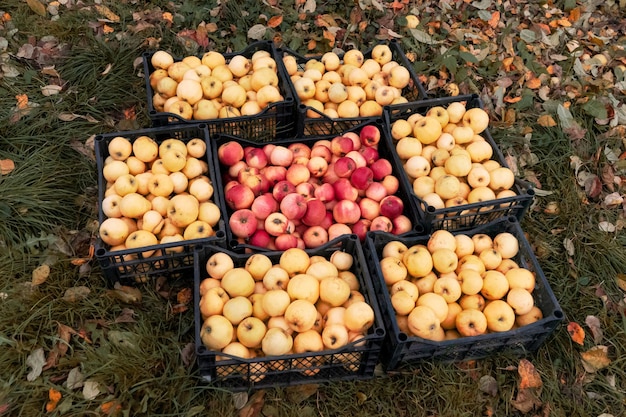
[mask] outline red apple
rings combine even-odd
[[[367,219],[363,218],[362,218],[357,221],[357,222],[353,224],[351,228],[353,233],[357,235],[361,241],[364,241],[366,237],[367,233],[370,229],[371,225],[371,221]]]
[[[304,200],[308,200],[314,197],[315,188],[316,188],[312,183],[308,182],[303,182],[305,183],[301,183],[296,186],[296,192],[301,195],[306,199]]]
[[[284,251],[288,249],[298,247],[299,239],[295,235],[291,234],[283,234],[276,236],[274,242],[277,250]]]
[[[393,167],[389,160],[384,158],[380,158],[370,165],[368,165],[371,169],[374,175],[374,180],[381,181],[385,177],[392,174],[393,170]]]
[[[333,216],[334,220],[338,223],[342,223],[347,225],[356,223],[361,217],[361,214],[359,206],[355,201],[347,200],[340,200],[333,208]]]
[[[270,163],[273,165],[282,166],[286,167],[290,166],[294,158],[293,152],[286,147],[281,145],[276,145],[271,152],[270,157]]]
[[[364,158],[368,166],[372,164],[377,160],[379,159],[379,154],[378,150],[374,147],[370,146],[364,146],[359,149],[359,151]]]
[[[389,176],[384,177],[382,181],[381,182],[387,191],[388,196],[389,195],[393,195],[398,191],[399,187],[399,182],[398,178],[392,175],[387,175]]]
[[[398,196],[394,195],[390,195],[380,200],[380,211],[381,215],[386,217],[390,219],[393,219],[404,213],[404,204],[402,200]]]
[[[351,159],[355,162],[357,168],[367,166],[367,162],[363,156],[359,151],[355,150],[354,150],[347,153],[346,156],[347,157]]]
[[[311,148],[307,145],[303,143],[299,142],[295,143],[293,143],[289,145],[288,144],[288,149],[292,151],[294,158],[304,157],[308,160],[311,156]]]
[[[342,135],[351,139],[353,143],[353,149],[359,149],[362,145],[360,137],[356,132],[352,131],[350,132],[346,132]]]
[[[266,232],[272,236],[278,236],[285,233],[289,233],[294,230],[289,228],[293,226],[293,225],[286,216],[282,213],[278,212],[274,212],[267,217],[264,222],[264,228]]]
[[[221,163],[229,167],[240,161],[244,158],[244,150],[241,144],[235,141],[229,141],[224,143],[218,147],[218,158]]]
[[[229,177],[234,178],[232,179],[237,178],[240,171],[248,166],[246,162],[242,160],[237,162],[229,167],[228,168],[227,172],[229,176]]]
[[[361,216],[365,219],[371,220],[380,215],[380,206],[379,202],[369,198],[365,197],[360,199],[358,203],[361,211]]]
[[[333,155],[340,156],[345,156],[346,154],[354,149],[354,145],[353,141],[349,137],[343,136],[335,136],[331,141],[331,151]]]
[[[354,170],[354,171],[350,177],[350,181],[354,187],[358,190],[366,190],[373,181],[373,171],[368,167],[361,167]]]
[[[312,176],[318,178],[323,176],[326,172],[328,168],[328,163],[323,157],[319,156],[314,156],[309,159],[307,164],[307,168],[308,168]]]
[[[335,193],[333,185],[327,183],[323,183],[315,189],[314,193],[314,197],[325,203],[326,202],[331,201],[335,199]]]
[[[271,143],[266,143],[262,148],[268,159],[269,162],[270,158],[272,152],[276,146],[275,144]]]
[[[260,195],[255,198],[250,208],[254,212],[256,217],[260,220],[265,220],[270,214],[279,210],[279,204],[273,196],[273,195],[269,193],[265,193]]]
[[[334,184],[339,178],[336,173],[334,169],[334,162],[331,162],[328,167],[327,171],[326,172],[322,177],[322,182],[325,183]]]
[[[365,191],[365,195],[366,197],[378,202],[388,195],[387,190],[384,185],[380,182],[375,182],[371,183]]]
[[[301,195],[296,192],[294,192],[286,195],[280,202],[280,210],[288,219],[292,220],[297,219],[301,219],[305,214],[307,210],[307,203],[305,198]]]
[[[384,216],[378,216],[372,220],[371,227],[370,225],[370,230],[375,231],[391,232],[393,229],[393,225],[392,221],[388,218]]]
[[[234,235],[241,238],[247,238],[253,235],[257,230],[258,221],[251,209],[239,209],[232,213],[229,219],[229,225]]]
[[[248,240],[248,243],[252,245],[264,248],[269,248],[272,241],[272,236],[268,234],[265,230],[261,229],[257,229]]]
[[[303,233],[302,238],[307,248],[316,248],[328,242],[328,234],[327,230],[322,227],[318,225],[319,226],[311,226]]]
[[[330,144],[329,142],[328,146],[325,144],[316,144],[312,147],[311,152],[310,159],[311,159],[317,156],[321,157],[328,163],[330,163],[333,155],[331,150],[329,146]]]
[[[373,146],[379,143],[381,134],[379,128],[373,125],[365,125],[361,130],[359,134],[362,144],[366,146]]]
[[[262,169],[261,168],[261,172],[270,184],[272,187],[277,183],[286,179],[286,175],[287,169],[286,167],[269,165]]]
[[[282,180],[275,184],[273,188],[272,193],[275,199],[280,203],[284,197],[288,194],[297,192],[295,185],[286,180]]]
[[[393,219],[392,220],[393,225],[392,234],[399,235],[404,234],[409,232],[413,230],[413,225],[410,219],[405,215],[400,215]]]
[[[245,160],[248,166],[259,169],[261,169],[268,165],[269,160],[262,148],[251,147],[245,155]]]
[[[336,200],[345,200],[356,201],[358,197],[358,191],[353,185],[349,179],[345,178],[339,178],[333,185]]]
[[[340,236],[342,236],[348,234],[348,235],[353,233],[351,227],[345,224],[341,223],[334,223],[328,228],[329,240],[330,241]]]
[[[227,204],[231,209],[236,210],[246,208],[250,208],[255,197],[254,192],[248,187],[242,184],[236,184],[231,187],[225,192],[225,199]]]
[[[334,171],[339,178],[349,178],[357,167],[355,162],[351,157],[345,156],[339,158],[332,164]]]
[[[308,181],[311,175],[310,171],[306,165],[296,164],[291,164],[287,169],[286,176],[286,180],[290,182],[295,185],[302,183],[304,183]]]
[[[334,223],[334,219],[333,217],[332,210],[330,211],[326,210],[326,213],[324,218],[320,224],[318,224],[324,228],[324,229],[329,230],[329,229]]]
[[[303,224],[309,226],[316,226],[321,224],[325,218],[327,211],[324,203],[320,200],[314,198],[307,201],[307,208],[305,214],[301,219]]]

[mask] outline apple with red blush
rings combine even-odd
[[[349,137],[343,136],[336,136],[331,139],[331,151],[333,155],[340,156],[344,156],[348,153],[354,149],[354,145],[353,141]]]
[[[404,210],[404,203],[401,198],[395,195],[389,195],[380,201],[380,211],[381,215],[386,217],[390,219],[393,219],[403,214]]]
[[[301,195],[296,192],[294,192],[286,195],[280,202],[280,210],[288,219],[292,220],[297,219],[301,219],[305,214],[307,210],[307,203],[305,198]]]
[[[347,200],[340,200],[333,208],[333,217],[335,222],[345,224],[347,225],[356,223],[361,217],[361,212],[359,206],[355,201]]]
[[[255,214],[259,220],[265,220],[270,214],[279,210],[279,204],[273,196],[273,195],[269,193],[265,193],[258,196],[254,199],[250,208]]]
[[[221,163],[226,166],[231,166],[238,162],[243,160],[244,156],[244,150],[242,145],[237,142],[233,140],[224,143],[218,147],[218,158]]]
[[[392,175],[393,171],[393,167],[390,161],[384,158],[379,158],[379,159],[368,165],[373,173],[373,177],[375,181],[380,181],[384,179],[387,175]]]
[[[302,235],[302,239],[304,242],[307,248],[316,248],[328,242],[328,231],[321,226],[317,225],[307,228]]]
[[[250,208],[255,198],[254,192],[250,188],[242,184],[238,183],[233,185],[226,190],[224,195],[226,203],[231,209],[235,210],[247,208]]]
[[[356,162],[351,158],[347,156],[338,158],[332,165],[335,173],[339,178],[349,178],[357,167]]]
[[[229,219],[229,225],[232,232],[236,237],[243,238],[248,238],[254,234],[257,231],[258,221],[253,211],[249,209],[238,209],[232,213]]]
[[[282,180],[275,184],[272,190],[272,194],[276,200],[280,203],[285,196],[292,193],[296,193],[296,186],[290,182],[286,180]]]
[[[368,167],[360,167],[356,168],[350,177],[350,181],[354,187],[358,190],[366,190],[372,183],[374,179],[374,175],[372,170]]]
[[[375,146],[380,142],[381,134],[380,130],[376,126],[372,125],[365,125],[359,133],[359,136],[363,145],[368,146]]]

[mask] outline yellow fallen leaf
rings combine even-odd
[[[585,352],[581,353],[582,361],[583,366],[588,373],[593,373],[610,365],[611,361],[608,357],[608,347],[603,345],[599,345],[592,348]]]
[[[626,291],[626,274],[620,273],[616,275],[616,281],[620,289],[621,289],[624,291]]]
[[[542,115],[537,119],[537,123],[541,126],[546,127],[553,127],[557,124],[553,117],[549,115]]]
[[[37,0],[26,0],[27,3],[31,10],[41,16],[46,16],[47,12],[46,10],[46,6],[39,1]]]
[[[37,286],[45,282],[48,278],[50,274],[50,266],[46,264],[43,264],[36,268],[32,273],[32,278],[31,282],[33,286]]]
[[[93,7],[95,7],[99,14],[100,14],[112,22],[118,22],[120,21],[120,17],[111,11],[107,6],[103,5],[96,5]]]

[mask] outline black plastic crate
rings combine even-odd
[[[345,235],[313,250],[306,250],[310,256],[322,256],[328,259],[332,253],[338,250],[352,254],[354,261],[351,270],[358,278],[361,292],[374,311],[375,321],[365,337],[334,350],[275,356],[261,356],[250,359],[246,359],[210,350],[201,342],[200,332],[203,323],[199,307],[200,298],[199,286],[206,273],[205,265],[210,256],[217,252],[224,252],[230,255],[236,268],[243,266],[252,254],[241,254],[210,245],[199,248],[195,254],[195,281],[194,288],[196,352],[199,373],[208,382],[215,386],[233,391],[243,391],[251,389],[288,386],[310,383],[320,383],[344,380],[362,380],[372,378],[377,364],[385,334],[383,322],[376,299],[376,294],[366,264],[362,247],[358,238],[354,235]],[[283,252],[273,251],[264,253],[276,264]],[[224,360],[217,360],[218,355],[224,356]]]
[[[279,84],[279,89],[285,101],[273,103],[259,113],[254,115],[215,119],[197,120],[188,120],[170,112],[158,112],[153,103],[154,92],[150,85],[149,75],[155,70],[151,63],[151,58],[154,52],[148,52],[143,55],[144,76],[147,94],[147,107],[153,126],[162,126],[170,124],[185,124],[202,122],[206,124],[211,136],[220,133],[226,133],[256,141],[263,142],[272,141],[276,138],[286,138],[295,136],[296,132],[295,109],[295,102],[287,80],[283,76],[282,72],[278,70]],[[235,55],[242,55],[250,59],[256,51],[269,51],[279,66],[277,52],[272,41],[260,41],[251,44],[242,51],[223,54],[227,62]]]
[[[95,256],[99,263],[105,276],[112,285],[118,282],[124,285],[148,282],[151,278],[162,276],[177,278],[190,274],[193,268],[193,252],[196,245],[200,244],[213,243],[217,245],[226,245],[226,213],[221,193],[217,192],[215,171],[213,165],[212,151],[206,124],[191,124],[187,125],[177,125],[110,133],[97,135],[95,139],[95,148],[98,178],[98,218],[100,225],[106,218],[101,206],[104,196],[107,184],[103,174],[103,167],[105,159],[109,157],[108,144],[114,137],[121,136],[127,138],[133,143],[139,136],[149,136],[159,144],[165,140],[171,138],[179,139],[186,143],[194,138],[202,138],[207,145],[204,160],[208,163],[209,169],[207,173],[214,187],[214,192],[211,201],[220,208],[221,218],[218,224],[214,227],[215,233],[213,237],[160,244],[133,249],[110,251],[108,246],[98,237],[96,244]],[[154,252],[149,256],[144,256],[144,252]]]
[[[487,333],[479,336],[466,337],[438,342],[408,335],[400,330],[396,319],[389,292],[385,284],[380,267],[384,245],[392,241],[399,241],[408,246],[427,243],[431,235],[399,237],[379,232],[371,232],[366,240],[365,253],[385,323],[387,335],[381,356],[382,366],[389,371],[416,364],[424,360],[434,360],[444,362],[454,362],[479,359],[498,354],[509,354],[521,356],[537,351],[553,332],[564,318],[564,314],[531,248],[517,219],[513,215],[478,227],[469,232],[451,232],[456,235],[461,233],[471,236],[482,233],[492,237],[502,232],[509,232],[516,236],[519,242],[519,252],[513,259],[519,266],[527,269],[535,274],[536,284],[532,294],[536,305],[542,312],[543,318],[536,322],[504,332]]]
[[[483,202],[473,203],[440,209],[430,206],[422,199],[415,195],[413,188],[403,169],[401,178],[406,182],[406,187],[410,190],[426,233],[439,229],[454,230],[470,230],[478,226],[500,218],[512,215],[521,220],[532,203],[535,193],[531,183],[516,178],[512,189],[517,195]],[[400,104],[390,108],[386,108],[384,112],[385,124],[388,133],[385,137],[389,140],[389,147],[393,149],[393,155],[397,166],[402,167],[403,163],[395,150],[396,141],[391,137],[391,128],[393,123],[400,119],[407,119],[415,113],[425,115],[429,109],[438,106],[445,107],[453,102],[465,102],[467,109],[478,107],[482,108],[482,102],[478,96],[474,94],[461,96],[429,99],[414,103]],[[481,134],[491,146],[493,150],[492,160],[499,162],[501,166],[509,168],[504,156],[487,128]]]
[[[333,136],[368,123],[374,118],[370,117],[338,118],[331,118],[310,107],[303,104],[296,92],[293,84],[283,65],[282,70],[285,71],[284,76],[289,80],[289,84],[296,104],[296,112],[298,121],[297,136]],[[402,95],[410,102],[420,101],[428,97],[427,93],[416,74],[412,64],[404,53],[399,42],[395,40],[391,40],[385,43],[391,48],[393,56],[392,60],[397,62],[409,70],[410,76],[410,80],[409,85],[402,90]],[[307,61],[313,59],[320,60],[322,56],[304,56],[287,48],[279,48],[278,51],[279,56],[285,56],[290,55],[295,57],[300,69],[303,69]],[[365,59],[371,58],[372,49],[362,52]],[[313,111],[320,116],[313,118],[307,116],[307,111]],[[342,59],[344,54],[339,54]]]
[[[378,127],[381,134],[381,138],[377,146],[379,157],[389,160],[392,166],[392,174],[399,179],[399,188],[395,195],[401,198],[404,204],[404,210],[403,214],[411,220],[412,225],[412,229],[409,233],[423,233],[423,228],[415,205],[415,201],[410,190],[406,188],[406,182],[402,180],[402,172],[394,162],[392,150],[387,146],[391,141],[383,139],[383,135],[387,135],[381,120],[379,119],[366,124],[372,124]],[[217,173],[216,178],[216,186],[223,195],[224,190],[226,169],[227,171],[228,167],[222,165],[218,158],[218,150],[221,145],[225,143],[233,140],[241,144],[244,148],[249,147],[254,147],[259,148],[264,146],[254,142],[245,140],[229,135],[219,135],[211,140],[212,146],[213,164],[216,168]],[[268,248],[252,245],[247,242],[238,242],[227,223],[227,236],[230,240],[229,245],[233,248],[238,247],[238,250],[266,250]],[[326,140],[329,138],[308,136],[307,137],[276,141],[271,144],[286,146],[297,143],[302,143],[306,145],[311,146],[319,140]],[[363,126],[358,126],[347,130],[346,132],[354,132],[359,133]],[[225,203],[225,208],[228,219],[234,211]],[[271,192],[272,188],[268,191]]]

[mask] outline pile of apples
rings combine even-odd
[[[214,187],[208,175],[208,164],[206,160],[206,142],[200,138],[193,138],[186,142],[175,138],[164,139],[160,144],[150,137],[143,134],[132,141],[128,137],[116,136],[108,142],[109,155],[104,161],[102,171],[106,184],[101,209],[106,219],[99,225],[99,235],[110,251],[123,250],[215,236],[215,227],[221,219],[221,210],[213,200]],[[183,251],[182,245],[168,245],[166,252]],[[155,254],[154,249],[141,252],[145,258]]]
[[[241,242],[264,248],[283,250],[293,247],[315,248],[341,235],[355,233],[362,241],[369,230],[381,230],[399,235],[411,231],[413,226],[411,219],[404,214],[405,204],[396,194],[400,185],[399,179],[392,174],[393,168],[390,161],[379,156],[378,149],[381,133],[377,125],[366,125],[358,132],[349,132],[331,139],[320,139],[309,145],[301,141],[283,145],[270,143],[261,146],[243,146],[234,139],[218,145],[217,154],[223,173],[224,195],[226,203],[232,211],[228,224],[234,236]]]
[[[371,58],[366,59],[361,51],[353,49],[346,52],[341,59],[335,52],[327,52],[319,59],[309,58],[301,69],[294,55],[284,55],[283,62],[296,93],[303,105],[310,107],[306,114],[310,118],[318,118],[324,116],[331,118],[347,118],[380,116],[385,105],[406,103],[407,99],[402,94],[403,89],[409,85],[411,78],[409,70],[393,59],[393,52],[387,44],[378,44],[371,49]]]
[[[389,294],[399,329],[408,335],[436,341],[448,340],[494,332],[503,332],[535,322],[543,318],[542,311],[535,305],[532,293],[535,287],[535,273],[518,265],[514,259],[519,250],[519,242],[514,234],[507,232],[498,233],[493,238],[484,233],[455,235],[443,229],[434,232],[425,244],[416,244],[409,247],[401,241],[391,241],[384,245],[379,263],[380,269]]]
[[[353,254],[340,250],[334,251],[328,258],[320,255],[310,255],[302,249],[294,248],[284,251],[276,263],[264,253],[251,254],[243,266],[237,266],[230,255],[224,252],[218,252],[211,255],[206,262],[207,277],[200,282],[199,291],[200,297],[199,308],[202,319],[200,335],[202,342],[207,349],[245,359],[276,356],[338,349],[350,343],[361,344],[375,320],[374,311],[360,291],[359,279],[351,270],[354,263]],[[319,371],[317,367],[323,364],[321,356],[312,356],[298,362],[306,375],[313,375]],[[280,360],[258,363],[276,370],[284,369],[285,364]],[[245,375],[248,371],[234,367],[221,367],[221,376],[240,371]],[[338,359],[345,357],[348,366],[357,366],[349,363],[351,355],[339,354]],[[217,355],[217,361],[228,360],[229,356]],[[256,382],[265,376],[262,372],[254,377]]]
[[[437,106],[430,108],[425,115],[416,112],[407,118],[394,121],[391,126],[391,135],[394,141],[397,154],[401,160],[414,192],[419,198],[437,210],[515,196],[514,186],[515,176],[512,170],[493,159],[493,148],[481,134],[489,125],[489,117],[486,111],[480,108],[466,109],[464,102],[452,102],[447,107]]]
[[[201,57],[189,55],[177,61],[166,51],[158,50],[150,58],[154,70],[149,75],[149,80],[153,93],[153,104],[156,111],[173,113],[184,119],[202,120],[254,115],[260,113],[272,103],[285,101],[280,91],[277,64],[269,51],[261,50],[257,51],[249,58],[241,54],[235,55],[228,59],[222,54],[216,51],[208,51]]]

